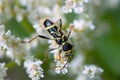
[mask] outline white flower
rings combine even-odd
[[[75,13],[82,13],[84,10],[84,3],[87,3],[89,1],[87,0],[69,0],[65,1],[65,3],[66,5],[62,7],[63,12],[66,13],[71,13],[72,12],[72,8],[73,9]]]
[[[11,35],[11,34],[10,30],[6,32],[4,36],[4,40],[7,46],[6,51],[6,55],[9,57],[19,65],[21,64],[21,59],[22,61],[24,54],[25,56],[25,50],[23,44],[21,43],[21,39],[19,38],[14,37],[16,36]]]
[[[73,25],[75,30],[76,29],[80,31],[82,31],[87,28],[88,28],[92,30],[96,29],[95,28],[95,27],[92,22],[91,20],[79,19],[81,20],[74,20]]]
[[[41,21],[35,23],[33,26],[34,30],[35,28],[36,33],[41,35],[50,36],[48,32],[46,30],[43,24],[44,19],[39,20]],[[40,39],[40,41],[41,41],[41,40]]]
[[[72,6],[74,6],[74,12],[77,13],[82,13],[84,10],[84,5],[81,3],[76,3]]]
[[[40,30],[43,28],[40,28],[40,24],[39,23],[35,23],[33,26],[33,28],[37,31],[35,32],[39,33],[43,30]]]
[[[33,80],[40,80],[40,77],[44,77],[43,72],[43,70],[40,65],[42,64],[42,61],[35,59],[31,58],[33,59],[29,59],[25,60],[24,65],[24,66],[26,69],[26,71],[29,76],[29,78],[31,78]]]
[[[20,65],[22,59],[25,53],[24,47],[21,42],[21,39],[19,38],[14,37],[16,36],[11,35],[11,33],[9,29],[5,34],[4,27],[5,26],[0,26],[1,30],[4,30],[0,32],[0,57],[2,57],[4,55],[10,58],[14,61],[19,65]]]
[[[82,74],[86,76],[91,79],[97,79],[95,78],[99,79],[100,74],[103,73],[103,69],[98,67],[94,65],[87,65],[89,66],[85,66],[82,72]]]
[[[66,62],[67,64],[67,61],[62,61],[64,62],[58,61],[56,61],[56,65],[55,72],[59,74],[62,72],[64,74],[68,73],[67,66]]]
[[[28,3],[27,4],[28,0],[20,0],[20,4],[23,6],[26,6]]]
[[[7,73],[6,72],[7,68],[5,67],[5,63],[0,63],[0,80],[4,80],[5,76],[6,78]]]
[[[66,5],[62,7],[63,12],[66,13],[71,13],[72,11],[73,1],[72,0],[69,0],[65,1],[65,3]]]
[[[62,8],[58,5],[60,4],[54,4],[58,1],[54,0],[50,1],[52,3],[50,4],[49,5],[49,0],[43,0],[45,1],[37,0],[39,1],[31,0],[19,0],[20,4],[26,7],[25,12],[25,13],[29,13],[28,14],[27,16],[29,21],[33,24],[37,21],[38,21],[38,19],[47,17],[48,18],[56,20],[56,18],[61,18],[61,17],[65,18],[62,16],[65,16],[61,13],[63,12],[59,9]],[[17,14],[19,14],[18,12]]]
[[[65,53],[63,52],[60,53],[59,50],[55,53],[54,54],[54,60],[56,63],[56,65],[55,72],[59,74],[61,73],[65,74],[68,73],[68,68],[67,70],[68,64],[68,59],[69,58],[65,57]]]

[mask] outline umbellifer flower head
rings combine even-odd
[[[67,62],[68,64],[68,58],[65,57],[64,53],[60,52],[62,53],[57,52],[59,53],[54,54],[54,57],[56,64],[55,72],[59,74],[59,73],[63,72],[61,73],[66,74],[68,71],[67,66],[68,68]]]
[[[35,59],[32,58],[30,59],[25,60],[24,65],[24,66],[26,69],[26,71],[29,76],[29,78],[31,78],[33,80],[40,80],[40,77],[44,77],[43,72],[43,70],[40,65],[42,64],[42,61]]]
[[[97,78],[98,79],[100,74],[103,72],[103,69],[98,67],[94,65],[87,65],[89,66],[84,66],[84,71],[83,69],[82,74],[86,76],[90,79],[96,79]]]
[[[22,60],[25,53],[24,47],[22,43],[21,44],[21,39],[19,38],[17,38],[13,35],[11,35],[11,31],[9,30],[5,33],[4,38],[4,40],[6,44],[7,47],[6,48],[7,52],[6,50],[6,55],[14,61],[19,65],[21,64],[21,60]]]
[[[88,2],[88,0],[69,0],[65,1],[65,7],[64,5],[62,9],[64,13],[71,13],[72,12],[72,8],[73,9],[75,13],[82,13],[84,10],[84,3]]]
[[[21,42],[21,39],[19,38],[17,38],[13,35],[12,35],[10,30],[9,29],[6,33],[4,28],[5,26],[4,25],[0,25],[0,56],[1,58],[4,54],[5,55],[10,58],[14,61],[19,65],[20,65],[21,61],[22,60],[25,53],[25,51],[24,47]]]

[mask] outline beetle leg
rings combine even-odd
[[[42,35],[38,35],[34,37],[28,41],[20,41],[23,43],[30,43],[34,40],[39,37],[43,39],[53,40],[53,39]]]
[[[71,31],[72,31],[74,26],[72,24],[70,27],[70,31],[68,33],[67,37],[68,39],[71,33]]]

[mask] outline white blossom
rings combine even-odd
[[[0,30],[2,30],[0,33],[0,53],[1,51],[0,56],[2,57],[4,55],[10,58],[14,61],[19,65],[21,64],[21,60],[22,60],[25,53],[25,51],[24,47],[21,42],[21,39],[19,38],[17,38],[13,35],[11,35],[11,31],[9,30],[6,32],[5,33],[4,26],[0,26],[0,28],[4,28]]]
[[[25,53],[25,50],[23,44],[21,43],[21,39],[19,38],[14,37],[16,36],[11,35],[11,33],[9,29],[5,34],[4,37],[5,37],[4,40],[7,46],[6,51],[6,55],[9,57],[19,65],[21,64],[21,60],[22,60]]]
[[[75,13],[81,13],[85,10],[84,7],[84,3],[87,3],[89,1],[87,0],[66,0],[65,2],[65,6],[62,7],[63,12],[66,13],[71,13],[72,11],[73,9]]]
[[[82,31],[88,28],[92,30],[96,29],[95,28],[95,27],[91,20],[79,19],[81,20],[74,20],[73,25],[74,25],[74,29],[76,29],[80,31]]]
[[[42,23],[43,23],[42,19],[41,18],[40,23],[38,23],[36,22],[33,26],[33,27],[35,30],[37,34],[43,35],[47,35],[47,33],[45,32],[47,32],[44,27]]]
[[[91,79],[99,79],[101,77],[99,77],[102,72],[103,74],[103,69],[98,67],[94,65],[86,65],[88,66],[84,66],[84,68],[82,72],[82,74]]]
[[[6,77],[7,74],[6,70],[8,69],[5,67],[5,63],[0,63],[0,80],[4,80],[5,76]]]
[[[65,74],[68,73],[67,64],[66,65],[67,61],[61,61],[63,62],[59,61],[56,61],[56,65],[55,72],[59,74],[61,73]]]
[[[30,59],[26,59],[24,63],[24,67],[26,68],[26,71],[30,79],[31,78],[33,80],[40,80],[40,76],[42,79],[44,77],[43,73],[43,69],[41,67],[42,61],[37,59],[32,58]]]
[[[65,74],[68,73],[68,68],[67,70],[68,66],[68,59],[69,58],[65,57],[65,53],[63,52],[60,53],[58,49],[56,53],[54,53],[54,60],[56,63],[56,65],[55,72],[59,74],[61,73]]]
[[[65,1],[66,6],[65,4],[65,7],[64,5],[62,9],[64,13],[71,13],[72,11],[73,1],[72,0],[69,0]]]

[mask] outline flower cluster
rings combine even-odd
[[[102,68],[98,67],[97,66],[93,64],[89,65],[85,65],[83,64],[84,62],[84,58],[85,60],[84,55],[80,54],[82,55],[78,55],[74,57],[76,58],[72,60],[74,61],[71,62],[71,69],[70,67],[71,72],[77,75],[76,80],[101,80],[101,76],[100,78],[101,75],[104,71]]]
[[[21,61],[23,57],[25,54],[25,50],[22,43],[21,44],[21,39],[19,38],[14,37],[16,36],[11,35],[11,31],[9,30],[6,32],[5,33],[4,26],[5,25],[0,25],[0,27],[2,31],[0,33],[0,55],[3,56],[5,55],[6,56],[10,58],[14,61],[19,65],[21,64]]]
[[[28,73],[30,78],[32,78],[32,80],[37,80],[41,78],[39,77],[44,77],[43,74],[43,70],[40,66],[42,63],[42,61],[35,59],[32,57],[31,59],[30,52],[31,47],[30,50],[27,46],[29,45],[21,43],[22,40],[19,38],[17,38],[13,35],[12,35],[10,30],[9,29],[6,33],[5,30],[5,26],[1,24],[0,27],[0,31],[1,29],[0,34],[0,57],[3,58],[1,57],[6,56],[10,58],[19,65],[21,64],[21,60],[25,59],[24,63],[24,67],[26,68],[27,73]],[[5,64],[0,64],[1,68],[0,66],[0,73],[3,73],[3,75],[0,75],[0,79],[4,79],[2,78],[6,76],[5,70],[8,68],[4,68]],[[29,51],[29,55],[28,57],[28,53]],[[26,54],[26,58],[25,56]]]
[[[89,30],[94,30],[95,26],[93,24],[91,20],[79,19],[81,20],[74,20],[73,25],[74,25],[74,29],[75,29],[81,32],[82,31],[87,28],[91,29]]]
[[[100,68],[95,66],[96,65],[86,65],[88,66],[84,66],[84,68],[82,72],[82,74],[88,78],[89,79],[94,80],[92,79],[96,80],[97,78],[97,80],[101,78],[100,77],[99,75],[102,73],[103,73],[103,69]]]
[[[61,9],[60,11],[60,6],[57,4],[53,4],[58,2],[55,0],[50,1],[52,3],[50,4],[49,4],[49,0],[41,1],[27,0],[19,0],[19,2],[20,2],[22,6],[26,7],[26,11],[23,12],[25,13],[29,13],[27,16],[29,20],[33,25],[37,22],[38,22],[39,18],[46,18],[46,17],[54,20],[58,19],[62,17],[63,17],[64,22],[65,21],[64,14],[63,16]],[[54,6],[54,7],[51,6],[55,5]],[[23,14],[22,12],[21,15]]]
[[[67,66],[67,61],[63,60],[64,61],[59,60],[61,61],[56,61],[56,65],[55,72],[59,74],[62,72],[64,74],[68,73]]]
[[[58,54],[53,54],[55,55],[54,60],[55,58],[56,65],[55,72],[57,73],[61,73],[62,72],[64,74],[68,73],[67,67],[69,67],[67,65],[68,61],[67,63],[68,60],[64,57],[66,56],[60,53],[56,53]]]
[[[44,77],[43,73],[43,69],[39,66],[43,63],[41,62],[43,61],[35,59],[32,57],[30,58],[29,56],[28,60],[26,57],[26,60],[24,62],[24,66],[26,69],[26,71],[29,76],[29,78],[31,78],[33,80],[39,80],[41,78],[39,77]]]
[[[84,3],[87,3],[89,1],[87,0],[69,0],[65,1],[66,6],[65,4],[65,7],[64,5],[62,9],[64,13],[71,13],[72,12],[72,8],[73,9],[75,13],[82,13],[84,10]]]

